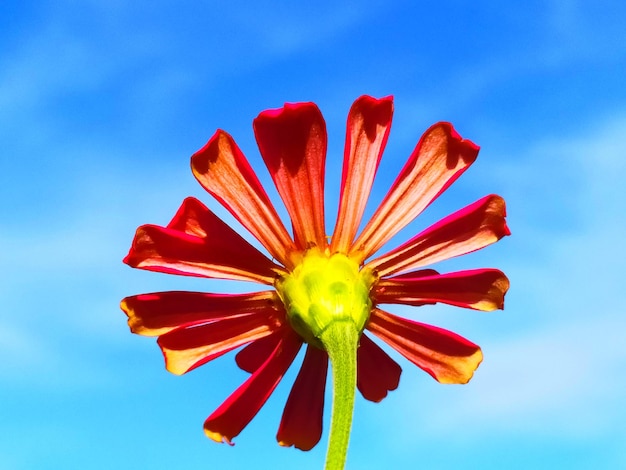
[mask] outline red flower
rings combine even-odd
[[[259,252],[195,198],[187,198],[168,226],[139,226],[125,263],[133,267],[172,274],[252,281],[269,286],[267,291],[235,295],[189,292],[164,292],[132,296],[121,301],[132,332],[157,337],[169,371],[180,375],[245,344],[236,356],[238,366],[252,375],[204,423],[205,432],[213,440],[231,442],[258,412],[290,366],[303,343],[307,343],[306,356],[287,401],[277,435],[279,444],[309,450],[320,440],[328,357],[307,312],[318,304],[302,307],[298,292],[314,273],[315,289],[342,289],[346,277],[351,290],[342,301],[358,301],[350,320],[384,341],[441,383],[467,383],[483,358],[480,347],[449,331],[395,316],[379,308],[383,304],[405,304],[419,306],[438,302],[478,310],[501,309],[510,282],[500,270],[482,269],[442,274],[423,267],[485,247],[510,234],[505,221],[505,202],[497,195],[489,195],[452,214],[386,254],[370,257],[430,204],[475,161],[479,148],[471,142],[461,138],[449,123],[436,123],[423,135],[391,189],[361,233],[356,235],[390,128],[393,108],[391,96],[378,100],[364,95],[356,101],[349,112],[339,208],[333,235],[328,242],[324,219],[324,170],[327,140],[325,121],[314,103],[287,104],[282,109],[265,111],[253,121],[257,144],[292,221],[293,239],[287,231],[250,165],[229,134],[220,130],[191,159],[192,170],[199,183],[260,241],[272,259]],[[401,367],[366,334],[361,335],[357,355],[357,388],[366,399],[378,402],[398,386]]]

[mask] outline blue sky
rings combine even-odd
[[[185,196],[194,195],[239,228],[193,180],[188,159],[220,127],[233,134],[272,196],[276,196],[256,148],[250,123],[260,111],[296,101],[316,101],[327,120],[329,139],[327,190],[329,224],[333,223],[348,108],[359,95],[395,96],[395,114],[391,134],[367,212],[371,214],[424,130],[437,120],[451,121],[460,133],[481,146],[480,158],[467,173],[390,244],[396,244],[441,217],[491,192],[506,198],[512,236],[483,251],[439,265],[440,271],[493,266],[505,270],[512,283],[504,312],[481,313],[439,306],[393,309],[398,314],[454,330],[481,345],[486,358],[469,386],[443,386],[400,358],[403,371],[400,387],[378,405],[357,399],[348,468],[596,469],[625,467],[626,354],[624,296],[626,172],[626,32],[626,3],[619,1],[532,1],[502,6],[501,2],[322,1],[309,6],[264,2],[129,2],[110,0],[7,1],[0,5],[0,361],[0,466],[3,470],[62,469],[323,468],[326,438],[310,453],[278,447],[274,439],[284,402],[298,367],[294,366],[260,414],[235,441],[234,449],[205,439],[201,423],[245,378],[229,354],[181,378],[167,373],[154,340],[130,335],[118,303],[126,295],[162,290],[244,291],[249,285],[168,276],[131,269],[121,263],[138,224],[166,224]]]

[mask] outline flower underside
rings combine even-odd
[[[370,291],[377,277],[370,268],[359,269],[359,264],[348,256],[341,253],[330,254],[327,248],[323,253],[319,248],[314,247],[305,252],[301,262],[295,266],[294,270],[278,278],[275,287],[283,303],[291,325],[308,343],[321,348],[320,337],[331,323],[342,321],[352,323],[359,336],[364,328],[372,308],[372,301],[370,297]]]

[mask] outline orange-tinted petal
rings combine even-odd
[[[177,291],[169,291],[136,295],[122,299],[121,307],[128,317],[128,323],[132,332],[138,334],[148,336],[159,336],[181,326],[202,323],[254,313],[269,313],[275,311],[276,293],[271,291],[241,294],[223,294]]]
[[[317,106],[312,103],[287,104],[281,109],[264,111],[255,119],[253,124],[256,139],[262,156],[287,209],[292,221],[296,243],[300,249],[305,249],[312,243],[322,248],[326,248],[326,235],[324,225],[324,168],[327,144],[327,138],[325,122]]]
[[[309,345],[301,368],[289,395],[282,417],[277,435],[277,439],[280,445],[287,447],[294,446],[300,450],[307,451],[313,448],[319,441],[322,435],[324,400],[325,389],[328,365],[328,356],[325,351]]]
[[[331,246],[331,253],[338,252],[347,253],[359,227],[374,179],[390,131],[393,111],[393,100],[391,96],[378,100],[368,96],[362,96],[353,103],[348,116],[346,141],[345,145],[339,209]]]
[[[158,343],[162,350],[165,360],[167,370],[178,375],[183,374],[244,344],[264,337],[281,328],[281,323],[274,312],[259,312],[247,315],[219,320],[204,324],[193,324],[173,330],[159,337]]]
[[[368,267],[376,270],[381,277],[401,271],[416,268],[472,252],[487,246],[510,234],[505,220],[506,212],[505,201],[498,195],[489,195],[444,218],[397,248],[367,263]]]
[[[479,148],[469,140],[462,139],[449,123],[438,123],[429,128],[421,138],[408,161],[372,218],[352,246],[351,253],[355,253],[362,259],[367,259],[394,235],[418,215],[440,194],[462,174],[476,159]]]
[[[509,287],[509,280],[501,271],[494,269],[478,269],[428,276],[423,276],[411,278],[408,274],[396,278],[380,279],[375,288],[374,296],[377,303],[383,303],[417,305],[440,302],[451,305],[485,311],[490,311],[504,308],[504,297]]]
[[[429,269],[421,269],[419,270],[401,274],[394,276],[393,279],[397,279],[410,278],[410,279],[415,278],[427,277],[437,275],[440,273],[433,269],[427,268]]]
[[[242,280],[273,284],[277,272],[283,270],[250,244],[195,198],[187,198],[170,224],[166,227],[151,225],[144,225],[138,228],[130,250],[123,262],[133,267],[160,272],[193,276]]]
[[[294,248],[293,242],[257,177],[243,154],[230,135],[219,129],[203,148],[192,156],[191,163],[193,174],[203,187],[211,194],[240,222],[256,237],[272,256],[288,268],[292,267],[289,254]]]
[[[376,308],[373,310],[366,328],[391,346],[416,365],[428,373],[440,383],[467,383],[482,360],[482,352],[478,346],[456,334],[440,328],[412,321],[395,316]]]
[[[272,335],[262,338],[251,343],[244,347],[236,354],[235,359],[238,366],[243,370],[249,373],[254,373],[271,355],[281,338],[279,335],[273,334]]]
[[[215,441],[231,443],[232,439],[238,435],[257,413],[266,401],[282,378],[296,356],[302,344],[300,339],[291,329],[286,329],[284,334],[268,359],[214,412],[208,417],[204,424],[205,435]]]
[[[401,274],[393,277],[394,280],[400,280],[405,277],[410,278],[424,277],[431,276],[439,274],[436,270],[430,269],[421,269],[423,270],[414,271],[407,273]],[[411,304],[413,306],[419,306],[433,304],[436,302],[430,302],[426,301],[422,302],[416,302]]]
[[[357,388],[365,399],[375,402],[379,402],[386,397],[389,391],[395,390],[398,386],[402,369],[396,362],[365,334],[362,334],[357,352]]]

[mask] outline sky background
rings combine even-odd
[[[358,95],[394,96],[395,112],[391,133],[366,214],[372,213],[425,129],[438,120],[451,121],[461,135],[482,146],[478,161],[421,216],[389,244],[393,246],[442,217],[491,192],[506,198],[512,236],[482,251],[436,266],[442,271],[487,267],[501,268],[512,280],[504,311],[486,313],[441,306],[390,309],[394,313],[448,328],[480,344],[486,358],[469,385],[445,387],[394,353],[404,370],[399,388],[377,405],[358,396],[347,469],[609,469],[626,468],[626,316],[624,311],[626,215],[626,2],[619,0],[497,2],[371,0],[358,2],[322,1],[294,6],[292,2],[179,2],[103,0],[7,1],[0,2],[0,444],[0,470],[323,468],[328,433],[311,453],[282,448],[274,441],[280,415],[298,367],[295,363],[261,412],[230,446],[213,443],[202,432],[203,421],[246,377],[229,354],[180,378],[166,372],[154,339],[131,335],[118,302],[127,295],[163,290],[244,291],[257,286],[172,276],[131,269],[122,263],[137,226],[145,223],[166,224],[186,196],[196,196],[240,229],[192,177],[188,159],[220,127],[233,135],[277,204],[276,193],[256,149],[251,124],[260,111],[290,102],[315,101],[326,118],[329,137],[326,217],[333,226],[348,110]]]

